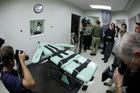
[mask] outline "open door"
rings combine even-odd
[[[80,20],[80,16],[73,14],[72,14],[71,18],[72,16],[71,21],[71,44],[72,44],[76,45],[74,44],[78,43],[79,32]]]

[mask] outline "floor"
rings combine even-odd
[[[100,52],[102,51],[100,50],[98,51],[96,56],[90,56],[90,51],[84,52],[81,53],[81,55],[87,58],[92,60],[94,62],[98,64],[99,66],[96,72],[95,71],[94,80],[93,81],[88,83],[88,87],[89,86],[86,92],[85,92],[81,90],[77,93],[106,93],[106,89],[107,91],[108,87],[104,86],[102,82],[101,81],[102,72],[106,69],[105,68],[111,64],[112,64],[114,58],[112,54],[111,56],[107,63],[104,63],[103,60],[100,59],[104,57],[103,56]],[[8,92],[3,85],[0,79],[0,93],[8,93]]]
[[[108,88],[106,85],[105,87],[101,81],[102,73],[107,67],[113,63],[114,57],[115,56],[111,55],[107,63],[104,63],[103,60],[100,59],[104,57],[103,56],[101,53],[101,50],[100,50],[98,51],[96,56],[90,56],[90,51],[84,52],[81,53],[81,55],[87,58],[92,60],[94,62],[98,64],[98,68],[96,72],[95,71],[94,79],[91,83],[90,81],[88,85],[89,85],[89,86],[87,91],[85,92],[81,90],[77,93],[106,93],[106,91]],[[106,80],[107,81],[110,79]]]

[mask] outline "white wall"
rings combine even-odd
[[[115,23],[116,25],[116,20],[119,19],[125,19],[126,21],[127,27],[128,25],[128,13],[123,11],[121,12],[112,12],[112,18],[111,23]],[[88,10],[83,12],[84,14],[84,16],[90,16],[93,17],[91,16],[95,17],[99,17],[100,22],[101,20],[101,26],[102,24],[102,16],[100,10]],[[128,30],[129,32],[129,27]]]
[[[124,11],[120,11],[122,12],[112,12],[112,19],[111,23],[115,23],[116,25],[116,20],[126,20],[126,25],[129,26],[128,18],[128,13]],[[128,27],[127,31],[129,31],[129,27]]]
[[[128,10],[129,19],[130,19],[137,15],[138,14],[140,14],[140,0],[134,0],[132,5],[131,6]]]
[[[132,5],[131,6],[128,10],[128,14],[129,24],[129,28],[131,31],[131,32],[135,30],[135,24],[136,22],[140,22],[140,0],[134,0]]]
[[[84,13],[84,16],[93,17],[99,17],[99,19],[101,23],[102,26],[102,18],[100,10],[86,10],[82,13]]]
[[[5,45],[10,45],[14,47],[14,49],[21,49],[26,51],[30,58],[29,62],[30,61],[31,61],[33,55],[38,46],[38,41],[42,41],[41,42],[45,41],[51,43],[70,43],[71,35],[70,36],[71,28],[71,15],[72,13],[83,16],[82,15],[82,11],[79,9],[70,5],[63,1],[59,0],[1,0],[0,3],[0,21],[1,19],[0,26],[0,37],[4,38],[6,42]],[[46,31],[45,35],[40,36],[32,38],[30,36],[30,26],[29,22],[30,20],[34,20],[36,19],[45,19],[45,31]],[[33,8],[35,4],[36,4],[39,3],[43,5],[43,12],[40,14],[38,14],[34,13]],[[19,31],[23,30],[23,32],[21,32]]]

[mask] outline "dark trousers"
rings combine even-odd
[[[91,42],[91,36],[89,35],[84,35],[84,39],[83,37],[84,41],[84,50],[87,50],[85,49],[90,48]]]
[[[106,43],[106,37],[103,37],[103,44],[104,42],[103,49],[103,53],[105,53]]]
[[[112,66],[114,69],[120,65],[122,61],[119,56],[118,49],[119,48],[117,48],[114,54],[114,60]]]
[[[107,42],[107,44],[105,50],[105,51],[104,57],[107,61],[110,56],[111,55],[114,44],[114,42]]]

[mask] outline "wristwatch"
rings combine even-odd
[[[122,88],[122,85],[120,85],[116,84],[116,90],[118,88]]]

